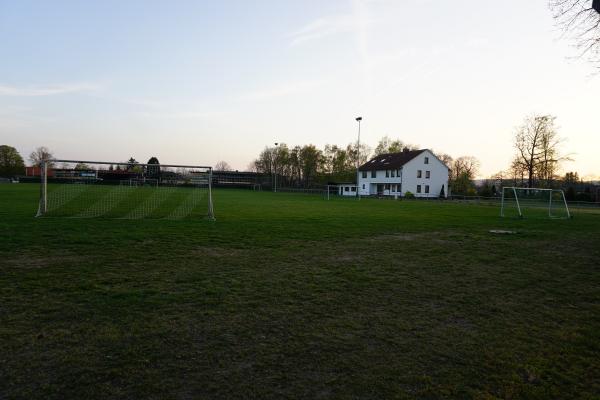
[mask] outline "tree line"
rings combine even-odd
[[[432,150],[437,157],[449,167],[449,183],[453,194],[472,195],[497,195],[501,186],[512,186],[554,188],[563,188],[570,199],[578,198],[583,199],[594,198],[580,192],[591,193],[590,184],[585,188],[577,172],[569,171],[564,175],[560,175],[562,163],[572,160],[572,155],[562,153],[563,138],[559,136],[555,115],[533,115],[525,118],[520,126],[516,128],[513,138],[514,154],[507,168],[493,175],[482,185],[476,185],[474,181],[478,175],[480,166],[479,160],[472,156],[462,156],[455,158],[446,153]],[[359,148],[357,143],[353,142],[343,146],[328,143],[322,150],[311,144],[290,147],[285,143],[265,147],[254,161],[248,166],[248,170],[271,176],[277,176],[279,185],[284,186],[309,188],[335,182],[353,182],[356,178],[356,167],[363,164],[375,155],[418,149],[418,146],[385,136],[372,148],[363,142]],[[15,148],[7,145],[0,145],[0,177],[14,177],[25,174],[25,161]],[[28,156],[32,165],[38,165],[41,161],[53,158],[52,152],[44,146],[38,148]],[[215,165],[215,171],[228,171],[232,169],[227,162],[221,161]],[[128,170],[135,169],[138,163],[132,156],[124,167]],[[154,156],[148,163],[159,163]],[[85,170],[84,164],[77,167]]]
[[[25,173],[25,165],[24,160],[16,148],[8,145],[0,145],[0,177],[6,177],[11,178],[26,174]],[[30,154],[29,159],[32,165],[39,165],[42,161],[51,159],[54,157],[48,148],[42,146],[37,148]]]
[[[388,136],[383,136],[374,148],[362,143],[359,148],[358,143],[353,142],[343,146],[328,143],[322,150],[311,144],[289,147],[285,143],[265,147],[258,156],[247,168],[252,171],[277,177],[279,184],[283,186],[302,187],[306,188],[334,182],[355,182],[357,165],[361,165],[367,162],[370,158],[383,154],[419,149],[419,146],[405,142],[399,139],[393,139]],[[434,151],[437,157],[449,167],[450,171],[449,178],[456,190],[465,192],[473,186],[473,180],[478,174],[480,163],[474,156],[461,156],[455,159],[448,154]]]

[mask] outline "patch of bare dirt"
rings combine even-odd
[[[402,233],[390,234],[378,235],[367,239],[371,242],[388,241],[413,241],[422,240],[426,239],[431,242],[442,243],[448,243],[452,242],[452,240],[448,233],[438,232],[422,232],[418,233]]]

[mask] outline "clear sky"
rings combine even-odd
[[[312,143],[322,148],[327,143],[345,145],[356,139],[355,115],[363,116],[362,140],[373,146],[385,135],[456,156],[472,155],[481,160],[483,177],[507,167],[513,154],[512,136],[524,117],[536,112],[556,115],[565,150],[577,160],[565,166],[565,170],[577,170],[583,176],[600,176],[600,120],[598,112],[600,77],[586,61],[571,58],[577,53],[554,25],[546,0],[465,0],[191,1],[56,1],[0,0],[0,144],[13,145],[26,157],[36,146],[45,145],[59,158],[122,161],[132,156],[143,162],[155,154],[161,162],[212,165],[223,159],[237,169],[244,169],[263,147],[279,141],[291,145]]]

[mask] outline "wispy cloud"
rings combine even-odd
[[[240,100],[245,101],[260,101],[302,93],[310,92],[322,85],[323,81],[312,81],[309,80],[305,81],[293,81],[284,83],[268,88],[240,95]]]
[[[147,118],[172,119],[205,119],[219,117],[223,116],[227,114],[226,112],[216,111],[201,111],[183,110],[178,111],[145,111],[137,112],[136,115]]]
[[[355,19],[353,14],[347,14],[345,15],[334,15],[317,19],[309,23],[300,29],[290,34],[291,41],[290,45],[294,46],[311,40],[319,39],[328,36],[341,33],[354,31],[355,27]]]
[[[368,0],[352,0],[352,7],[351,12],[344,14],[332,15],[319,18],[309,23],[300,29],[288,35],[291,39],[290,45],[295,46],[307,42],[324,38],[333,35],[346,33],[354,36],[356,44],[356,50],[358,54],[363,76],[363,83],[366,94],[371,93],[373,85],[373,68],[369,49],[368,36],[370,26],[376,21],[372,18]]]
[[[69,84],[62,84],[42,86],[18,86],[4,85],[0,84],[0,96],[14,96],[27,97],[48,96],[82,92],[92,92],[100,89],[100,86],[96,84],[84,83],[73,83]]]

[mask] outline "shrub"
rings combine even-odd
[[[415,197],[413,193],[409,191],[407,191],[406,193],[405,191],[404,198],[409,199],[414,199]]]

